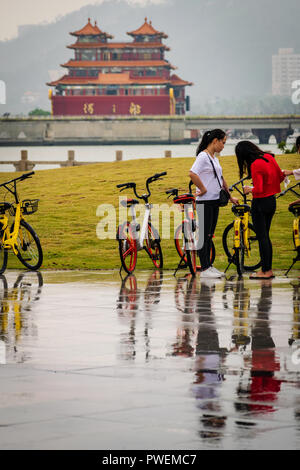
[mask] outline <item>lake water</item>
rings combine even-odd
[[[196,142],[191,144],[181,145],[113,145],[83,146],[31,146],[27,147],[23,146],[8,147],[0,146],[0,161],[16,161],[20,160],[21,150],[28,150],[28,159],[32,161],[64,161],[68,159],[68,150],[74,150],[75,154],[75,160],[79,162],[111,162],[116,160],[116,151],[120,149],[123,153],[123,160],[127,160],[149,158],[163,158],[167,150],[172,151],[172,157],[194,157],[198,143]],[[229,138],[222,153],[223,156],[233,155],[235,146],[239,141]],[[277,154],[281,154],[274,137],[268,145],[260,145],[263,149]],[[34,170],[57,168],[60,166],[48,164],[46,165],[36,165]],[[0,172],[11,171],[15,169],[13,165],[2,164],[0,167]],[[258,144],[258,140],[251,141]]]

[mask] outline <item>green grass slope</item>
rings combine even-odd
[[[188,174],[194,158],[163,158],[161,159],[146,159],[118,162],[94,164],[60,169],[36,171],[34,177],[17,185],[22,198],[40,198],[39,211],[25,219],[34,227],[40,238],[44,252],[43,269],[105,269],[120,268],[120,263],[117,243],[115,239],[101,240],[97,237],[96,228],[101,219],[97,212],[98,206],[102,204],[114,205],[118,216],[119,193],[115,185],[123,182],[136,181],[139,193],[145,192],[145,179],[158,172],[167,171],[167,176],[161,181],[154,182],[151,186],[153,193],[150,201],[155,204],[172,204],[172,200],[167,200],[165,190],[174,187],[179,187],[186,191],[189,179]],[[288,203],[296,198],[290,194],[278,200],[277,212],[274,218],[271,233],[274,250],[274,269],[284,269],[289,266],[293,256],[291,231],[293,216],[287,209]],[[230,205],[220,209],[220,216],[216,232],[215,242],[217,251],[216,266],[222,269],[226,267],[227,261],[222,248],[222,233],[227,224],[234,219]],[[178,261],[173,239],[162,238],[162,245],[164,256],[164,268],[169,269],[176,268]],[[238,170],[235,157],[220,157],[226,180],[230,184],[238,180]],[[299,168],[299,155],[285,155],[276,157],[281,169]],[[143,250],[138,257],[137,269],[147,269],[153,266]],[[16,257],[10,253],[7,268],[21,268],[22,266]],[[20,173],[0,173],[0,183],[20,175]],[[120,194],[131,198],[132,194],[129,190]],[[0,197],[2,201],[5,194],[1,190]],[[114,219],[111,226],[114,231]],[[295,181],[291,176],[291,184]]]

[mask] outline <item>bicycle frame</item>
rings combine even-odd
[[[234,248],[240,248],[241,243],[240,231],[241,233],[241,224],[243,228],[243,241],[245,250],[248,257],[250,256],[249,231],[249,223],[250,211],[243,211],[241,208],[240,213],[235,214],[237,215],[234,221]],[[237,190],[242,196],[244,205],[248,204],[247,197],[243,192],[244,186],[244,180],[250,179],[247,175],[229,188],[230,191]],[[242,187],[242,192],[238,187],[240,184]]]
[[[8,218],[5,213],[0,215],[0,223],[2,224],[2,228],[3,234],[1,239],[4,249],[8,250],[12,249],[15,255],[19,254],[18,253],[17,238],[18,238],[21,220],[25,218],[22,215],[21,206],[21,202],[19,199],[16,186],[18,181],[22,181],[32,176],[35,173],[33,172],[25,174],[18,178],[16,178],[0,185],[0,187],[2,186],[15,197],[15,205],[7,203],[7,210],[13,207],[15,220],[14,221],[14,228],[11,233],[8,224]],[[13,185],[13,189],[8,185]],[[19,236],[22,236],[21,232]]]
[[[133,227],[135,227],[134,235],[137,242],[137,250],[139,251],[143,249],[144,240],[149,237],[148,236],[148,232],[147,230],[148,224],[151,220],[151,212],[152,204],[148,203],[145,203],[145,212],[142,227],[141,231],[140,229],[140,236],[138,236],[138,231],[137,227],[139,227],[139,224],[137,224],[135,205],[131,205],[130,209]]]
[[[18,255],[17,238],[18,238],[21,219],[23,218],[21,212],[21,203],[17,203],[15,210],[15,214],[14,227],[13,232],[10,232],[8,225],[8,218],[5,214],[0,216],[0,222],[3,226],[2,231],[3,229],[2,243],[4,249],[8,250],[12,249],[15,255]]]
[[[243,239],[244,247],[246,251],[248,257],[250,256],[249,233],[249,212],[246,212],[237,216],[237,217],[234,221],[234,247],[236,248],[240,248],[241,244],[241,239],[240,235],[241,229],[241,224],[243,228]]]

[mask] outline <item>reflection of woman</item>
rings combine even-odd
[[[175,303],[178,310],[182,313],[181,320],[181,324],[178,328],[176,334],[176,342],[172,345],[172,349],[171,356],[193,357],[194,352],[193,340],[194,336],[194,318],[196,298],[198,294],[197,287],[197,281],[195,276],[189,275],[183,278],[178,278],[175,290]]]
[[[251,346],[252,352],[251,363],[246,366],[244,370],[250,369],[250,378],[246,381],[241,379],[237,391],[237,396],[243,400],[235,402],[236,410],[242,412],[264,413],[273,412],[274,408],[270,402],[274,402],[277,398],[277,394],[280,390],[281,380],[277,379],[273,374],[280,369],[280,364],[275,355],[275,345],[271,335],[271,331],[269,323],[269,314],[272,303],[272,285],[270,280],[263,280],[261,283],[261,295],[257,307],[257,316],[252,329],[252,341]],[[249,425],[249,422],[238,421],[242,425]]]
[[[275,351],[275,345],[271,335],[271,331],[269,323],[269,314],[272,303],[272,286],[270,281],[263,281],[261,288],[261,296],[257,308],[257,317],[252,332],[252,359],[251,378],[250,397],[252,402],[272,402],[276,400],[278,391],[280,391],[281,381],[274,376],[274,372],[280,370],[280,364],[276,358]],[[273,405],[251,403],[251,411],[267,412],[274,411]]]
[[[253,186],[244,186],[244,194],[252,193],[253,197],[252,206],[252,219],[259,243],[259,247],[262,266],[261,271],[250,276],[250,278],[261,279],[274,277],[272,270],[272,261],[273,253],[271,240],[269,235],[272,219],[275,213],[276,207],[276,201],[275,194],[281,192],[280,183],[286,178],[276,161],[274,155],[266,153],[250,141],[243,141],[238,143],[235,150],[240,171],[240,177],[242,178],[245,172],[252,178]]]
[[[214,429],[223,427],[226,422],[226,416],[220,415],[220,406],[216,399],[218,396],[218,389],[224,378],[221,372],[222,351],[219,344],[219,340],[211,306],[211,297],[214,290],[214,286],[209,286],[204,280],[201,284],[200,296],[198,296],[197,309],[199,316],[199,327],[197,336],[196,349],[195,380],[193,388],[194,394],[197,400],[197,406],[203,410],[206,410],[206,414],[203,414],[201,421],[205,428],[209,427],[213,428],[213,432],[207,432],[207,430],[201,432],[202,437],[221,437],[219,433]]]

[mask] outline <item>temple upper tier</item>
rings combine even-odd
[[[77,38],[76,43],[66,46],[74,51],[74,58],[60,66],[67,68],[67,73],[60,78],[47,84],[55,89],[50,94],[53,115],[174,115],[184,115],[189,108],[189,97],[185,97],[185,87],[193,84],[182,79],[171,71],[176,68],[164,57],[169,48],[161,42],[168,37],[165,33],[157,31],[146,17],[144,24],[136,30],[126,33],[134,39],[130,42],[108,42],[113,36],[101,30],[95,21],[93,25],[89,17],[87,24],[79,30],[69,33]]]

